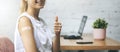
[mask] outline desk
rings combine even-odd
[[[91,34],[84,34],[83,36],[83,40],[77,39],[78,40],[74,40],[72,39],[73,40],[69,39],[65,39],[62,37],[60,37],[60,49],[63,50],[120,50],[120,42],[117,41],[107,37],[104,41],[96,40],[93,39],[93,35]],[[92,44],[77,44],[75,43],[79,41],[84,42],[91,41],[94,43]]]

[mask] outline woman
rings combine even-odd
[[[53,36],[51,32],[47,27],[44,21],[45,20],[43,20],[39,17],[39,13],[40,9],[44,8],[45,0],[20,0],[22,1],[21,4],[21,14],[18,18],[16,26],[15,35],[15,42],[14,40],[15,48],[15,52],[59,52],[60,44],[60,35],[61,27],[61,23],[58,22],[58,17],[56,17],[56,19],[54,27],[55,35],[53,40],[52,38]]]

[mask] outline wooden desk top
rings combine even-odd
[[[98,40],[95,40],[91,37],[94,35],[90,34],[87,34],[89,35],[84,34],[83,36],[83,40],[78,39],[76,40],[64,39],[62,36],[60,39],[60,49],[63,50],[120,50],[120,42],[119,42],[107,37],[106,40],[102,41]],[[76,42],[80,42],[78,41],[85,42],[91,41],[94,43],[90,44],[76,44]]]

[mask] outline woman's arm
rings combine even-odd
[[[20,33],[21,37],[25,50],[25,52],[37,52],[37,49],[34,37],[33,28],[32,24],[30,20],[29,18],[28,20],[28,18],[24,16],[25,17],[21,17],[18,24],[18,29]]]
[[[56,35],[53,40],[53,52],[59,52],[60,48],[60,37],[59,33],[57,37]]]
[[[61,23],[58,22],[58,17],[56,17],[56,19],[54,27],[54,31],[56,36],[54,37],[53,42],[53,52],[59,52],[60,50],[60,38],[61,26],[62,28]]]

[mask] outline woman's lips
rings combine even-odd
[[[41,0],[35,0],[35,2],[37,5],[44,6],[44,5]]]
[[[41,3],[41,0],[35,0],[36,3]]]
[[[35,3],[39,4],[43,4],[41,2],[41,0],[35,0]]]

